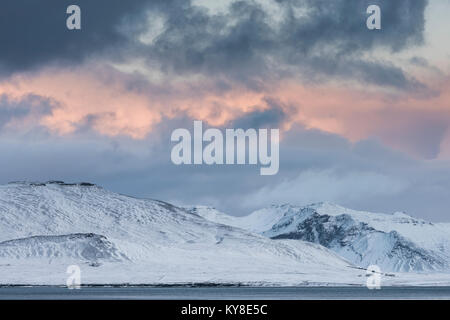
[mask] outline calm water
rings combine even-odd
[[[0,287],[0,299],[127,299],[198,299],[202,300],[211,299],[240,299],[244,300],[261,299],[277,299],[290,300],[313,299],[443,299],[450,300],[450,287],[403,287],[397,288],[387,287],[380,290],[369,290],[364,287],[296,287],[283,288],[227,287],[218,288],[214,287],[191,288],[185,287],[170,287],[166,288],[142,287],[98,287],[82,288],[78,290],[71,290],[59,287]]]

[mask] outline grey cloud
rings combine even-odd
[[[430,65],[428,61],[424,58],[422,57],[415,56],[411,58],[410,57],[409,62],[412,64],[421,67],[430,67]]]
[[[280,171],[278,175],[268,177],[260,176],[258,166],[174,166],[170,160],[170,132],[177,127],[192,128],[192,120],[181,118],[161,123],[150,140],[138,141],[122,137],[111,139],[99,137],[95,139],[45,137],[39,138],[40,143],[35,143],[28,139],[5,139],[0,141],[0,184],[13,180],[45,180],[56,179],[70,181],[92,181],[114,191],[140,197],[154,198],[180,204],[197,204],[214,205],[219,209],[234,215],[242,215],[271,203],[289,202],[302,205],[310,201],[333,201],[352,208],[383,212],[406,211],[412,215],[434,221],[449,221],[448,208],[450,201],[447,196],[450,185],[450,167],[446,164],[436,165],[428,161],[420,161],[384,147],[376,141],[365,141],[355,144],[335,135],[297,127],[286,133],[280,147]],[[254,199],[245,203],[242,199]]]
[[[4,3],[0,12],[0,38],[6,49],[0,52],[0,71],[7,72],[22,71],[40,67],[50,63],[79,63],[88,57],[108,56],[109,58],[126,60],[137,56],[146,57],[152,67],[158,66],[165,72],[193,74],[202,73],[227,87],[227,81],[238,81],[257,91],[266,84],[266,80],[302,74],[305,80],[314,75],[322,80],[327,76],[338,78],[354,78],[370,83],[415,91],[422,86],[399,68],[385,62],[362,59],[360,55],[384,46],[394,52],[423,43],[424,13],[427,4],[427,0],[349,0],[268,0],[271,4],[280,7],[280,24],[273,24],[271,13],[255,1],[233,1],[226,13],[212,14],[203,7],[196,6],[189,0],[135,0],[131,1],[111,0],[80,0],[76,2],[82,9],[82,31],[70,31],[65,28],[65,9],[73,1],[63,0],[51,0],[45,1],[21,0]],[[153,26],[148,20],[148,11],[164,18],[163,32],[148,46],[135,40]],[[379,31],[370,31],[365,27],[366,9],[369,4],[379,4],[382,9],[383,30]],[[306,10],[307,15],[300,18],[294,13],[299,10]]]
[[[100,52],[106,53],[107,50],[115,51],[131,40],[120,32],[119,27],[129,15],[133,15],[139,21],[142,7],[151,1],[139,0],[128,1],[116,0],[79,0],[75,1],[63,0],[47,0],[43,1],[27,0],[16,0],[2,2],[0,13],[0,39],[2,43],[2,49],[0,53],[0,71],[7,73],[18,71],[24,71],[40,67],[49,63],[78,63],[87,57]],[[71,31],[66,28],[66,20],[68,16],[66,12],[67,7],[73,4],[80,5],[82,12],[82,30]],[[136,23],[136,28],[140,25]]]
[[[378,173],[369,171],[361,172],[355,171],[343,173],[331,169],[323,169],[321,170],[305,170],[293,179],[285,180],[278,184],[274,185],[266,186],[256,191],[245,197],[244,202],[247,206],[253,207],[255,203],[265,206],[279,203],[304,204],[315,203],[324,201],[336,203],[354,203],[363,199],[370,198],[376,198],[393,195],[397,195],[406,189],[407,185],[402,179],[398,179]]]
[[[39,96],[34,95],[30,94],[18,100],[12,99],[6,95],[0,95],[0,129],[1,129],[10,122],[14,120],[22,120],[29,116],[35,117],[35,120],[40,118],[46,115],[50,114],[55,106],[51,104],[51,102],[46,99]]]
[[[450,113],[445,110],[435,113],[430,113],[425,110],[408,110],[407,112],[393,108],[389,108],[389,120],[385,119],[385,110],[381,110],[377,118],[384,120],[380,122],[380,126],[377,135],[386,143],[395,147],[400,147],[411,154],[428,159],[434,159],[440,152],[442,142],[450,125]]]
[[[230,127],[237,128],[241,128],[245,129],[252,128],[279,128],[291,114],[296,108],[289,108],[289,106],[284,106],[275,100],[270,98],[265,98],[268,108],[263,110],[258,110],[251,112],[245,114],[233,121]],[[289,110],[293,110],[290,113]]]
[[[395,1],[385,0],[339,0],[331,2],[326,0],[309,0],[303,1],[287,0],[280,3],[289,4],[291,8],[296,6],[302,8],[306,6],[309,10],[308,15],[305,21],[297,19],[291,14],[287,22],[285,31],[291,41],[297,41],[299,47],[305,51],[309,51],[323,45],[335,44],[334,48],[338,54],[347,54],[359,50],[367,50],[379,46],[384,46],[394,51],[398,51],[412,44],[421,44],[423,40],[423,34],[425,22],[424,12],[428,2],[427,0],[416,1],[406,0]],[[366,9],[370,5],[379,5],[382,11],[382,30],[378,32],[368,30],[365,25],[367,16]]]
[[[401,131],[398,129],[389,130],[394,132],[390,137],[390,143],[393,145],[401,145],[403,149],[409,151],[411,154],[418,155],[426,159],[433,159],[440,154],[441,143],[447,132],[449,125],[443,118],[442,120],[430,126],[429,123],[416,123],[409,130]],[[389,132],[384,132],[383,136],[388,136]]]
[[[253,1],[235,1],[230,5],[228,14],[211,15],[203,8],[188,6],[174,12],[166,12],[166,23],[164,32],[147,48],[150,61],[158,61],[165,70],[184,73],[195,72],[202,72],[212,76],[225,76],[243,82],[255,88],[262,85],[263,79],[283,76],[301,71],[313,75],[318,72],[323,76],[358,78],[368,83],[413,90],[423,86],[414,79],[405,74],[403,70],[386,62],[362,59],[361,54],[384,46],[394,52],[423,43],[424,13],[427,4],[426,0],[413,1],[409,0],[393,1],[354,1],[340,0],[334,1],[312,0],[284,1],[271,1],[280,6],[283,13],[279,26],[272,24],[270,14],[260,5]],[[370,31],[364,26],[367,17],[366,8],[371,4],[379,4],[382,9],[383,27],[381,31]],[[307,10],[307,16],[299,18],[294,11],[301,9]]]

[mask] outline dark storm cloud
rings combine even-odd
[[[415,90],[427,94],[433,94],[431,89],[426,90],[426,86],[415,79],[409,76],[399,67],[389,62],[361,60],[359,57],[341,57],[337,59],[327,56],[318,56],[308,59],[308,64],[302,67],[304,72],[310,81],[319,81],[325,77],[338,77],[356,80],[381,86],[388,86],[408,90]]]
[[[95,57],[99,54],[125,58],[142,55],[147,58],[152,67],[159,66],[163,71],[190,74],[202,73],[211,78],[239,81],[255,90],[264,86],[265,80],[302,74],[315,80],[324,80],[325,76],[344,78],[355,78],[364,82],[404,89],[416,89],[422,86],[401,69],[381,61],[365,60],[360,56],[382,46],[394,52],[423,43],[424,13],[427,4],[427,0],[334,0],[266,0],[279,8],[277,19],[282,22],[273,23],[273,13],[254,1],[234,1],[225,13],[213,14],[204,7],[193,5],[190,0],[134,0],[130,1],[114,0],[79,1],[57,0],[36,1],[32,0],[20,0],[3,3],[0,12],[0,37],[2,44],[0,55],[0,69],[4,72],[22,71],[56,62],[78,63],[87,57]],[[65,28],[66,9],[69,4],[78,4],[82,10],[82,31],[70,31]],[[154,27],[146,14],[152,12],[164,20],[163,30],[151,44],[138,43],[136,39]],[[382,10],[382,31],[369,31],[365,25],[367,16],[366,9],[370,4],[379,4]],[[299,10],[307,14],[301,17],[296,14]]]
[[[296,47],[305,53],[323,45],[334,45],[337,54],[347,54],[352,53],[356,50],[368,50],[378,45],[387,47],[394,51],[398,51],[412,44],[421,44],[423,40],[423,34],[425,23],[424,13],[428,0],[399,0],[395,1],[385,0],[337,0],[333,1],[323,0],[307,0],[303,1],[287,0],[279,0],[282,4],[286,5],[289,13],[283,30],[291,43],[297,43]],[[381,8],[382,22],[382,31],[374,31],[366,29],[367,8],[371,5],[377,5]],[[304,19],[299,19],[294,16],[293,8],[308,8],[308,16]]]
[[[201,7],[185,6],[173,16],[170,11],[166,21],[165,30],[147,50],[151,60],[158,60],[165,70],[172,70],[176,72],[202,72],[212,75],[221,75],[245,82],[253,86],[258,86],[263,78],[278,77],[301,70],[312,75],[317,72],[323,75],[346,77],[355,77],[366,82],[406,89],[416,89],[422,86],[404,73],[402,69],[383,62],[362,59],[361,55],[380,47],[387,48],[394,52],[422,43],[425,20],[424,13],[427,4],[427,0],[371,1],[357,1],[339,0],[333,1],[315,0],[281,1],[272,1],[281,7],[282,16],[279,24],[271,23],[271,14],[259,4],[252,1],[234,1],[226,14],[211,15]],[[366,28],[366,8],[372,4],[378,4],[382,9],[382,31],[371,31]],[[299,10],[306,10],[307,15],[300,17],[294,13]]]
[[[144,5],[151,1],[137,0],[128,1],[118,0],[45,0],[40,1],[32,0],[15,0],[11,1],[3,1],[0,10],[0,39],[1,43],[0,58],[0,70],[7,73],[17,71],[27,70],[57,61],[69,62],[79,62],[86,57],[103,50],[116,50],[129,41],[128,37],[118,31],[118,27],[131,15],[140,21],[140,11]],[[68,16],[66,12],[67,6],[75,4],[81,7],[82,30],[69,31],[66,26],[66,20]],[[132,24],[138,27],[139,23],[137,22]]]

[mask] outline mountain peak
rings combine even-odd
[[[296,205],[288,203],[278,204],[273,204],[267,209],[282,209],[289,210],[296,209],[294,210],[308,209],[319,210],[322,212],[331,212],[329,211],[338,212],[345,212],[351,210],[351,209],[346,208],[335,203],[324,201],[322,202],[317,202],[305,205]]]
[[[323,201],[324,202],[319,202],[310,204],[304,207],[316,209],[337,210],[343,210],[345,211],[350,209],[341,206],[337,204],[331,202]]]
[[[411,217],[403,212],[389,214],[352,210],[330,202],[320,202],[298,207],[290,204],[274,205],[255,211],[249,215],[241,218],[214,214],[200,214],[205,218],[251,231],[273,239],[287,239],[308,241],[324,246],[358,266],[365,267],[371,264],[376,264],[386,271],[412,271],[441,270],[449,268],[447,261],[450,256],[450,224],[433,224]]]

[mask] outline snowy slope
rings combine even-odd
[[[188,206],[184,208],[188,211],[201,216],[211,221],[240,228],[257,233],[261,233],[267,230],[281,219],[286,212],[284,208],[280,207],[280,208],[273,207],[256,211],[249,215],[248,216],[238,217],[231,216],[225,213],[221,212],[214,208],[206,206]]]
[[[332,250],[357,266],[364,267],[375,264],[385,271],[405,272],[412,271],[450,271],[450,224],[435,224],[411,217],[403,213],[387,214],[357,211],[326,203],[319,203],[304,207],[300,207],[288,205],[274,206],[257,211],[245,217],[224,217],[224,213],[218,213],[212,208],[201,207],[196,211],[204,216],[219,222],[254,231],[273,239],[297,239],[320,244]],[[208,217],[207,211],[214,212]]]
[[[90,184],[77,185],[54,183],[16,183],[0,186],[0,283],[43,284],[65,284],[67,265],[77,263],[82,265],[84,283],[187,283],[196,282],[270,284],[363,284],[362,272],[353,268],[349,263],[322,246],[306,242],[289,240],[277,241],[240,229],[212,222],[190,211],[159,201],[134,198],[114,193]]]
[[[72,235],[54,236],[39,236],[5,241],[0,243],[0,258],[16,260],[25,259],[47,259],[51,260],[58,259],[72,259],[86,262],[93,265],[106,261],[119,261],[128,259],[125,255],[119,252],[112,243],[108,241],[105,237],[93,234],[70,234]]]

